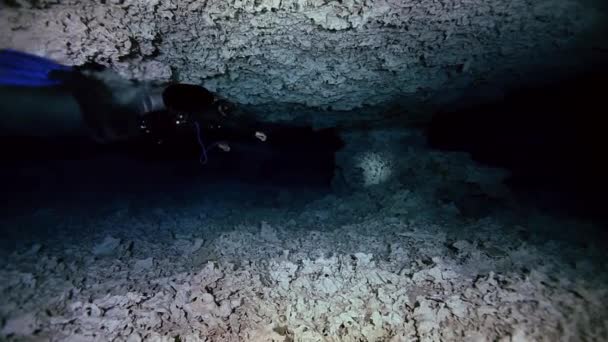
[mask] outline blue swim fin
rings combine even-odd
[[[72,71],[71,67],[62,65],[46,58],[41,57],[34,55],[9,49],[0,49],[0,86],[12,86],[41,87],[54,86],[62,83],[60,80],[52,78],[50,74],[53,71]]]

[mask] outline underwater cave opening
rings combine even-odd
[[[608,216],[603,207],[604,198],[608,189],[606,156],[608,151],[607,122],[605,115],[605,101],[603,91],[608,68],[580,74],[552,83],[547,83],[540,86],[525,86],[506,91],[504,97],[498,101],[481,105],[469,105],[456,110],[444,109],[435,114],[426,131],[430,146],[441,150],[470,152],[476,162],[507,169],[512,173],[505,183],[514,191],[520,202],[569,217],[582,217],[606,220]]]

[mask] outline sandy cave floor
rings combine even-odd
[[[590,226],[539,215],[519,217],[510,211],[479,218],[462,217],[454,208],[402,187],[381,195],[372,191],[343,196],[312,194],[307,198],[296,192],[236,184],[194,187],[186,195],[141,199],[126,196],[84,211],[85,200],[79,205],[58,202],[1,221],[3,232],[12,231],[15,235],[5,237],[0,266],[0,341],[450,341],[608,341],[608,296],[605,248],[584,238]],[[563,237],[546,231],[564,231]]]

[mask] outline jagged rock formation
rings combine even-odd
[[[249,105],[270,120],[289,120],[294,118],[294,105],[332,111],[344,111],[365,107],[385,109],[395,103],[420,105],[429,101],[436,103],[456,100],[463,95],[461,90],[474,85],[487,84],[486,89],[539,65],[580,65],[579,54],[587,54],[599,42],[593,37],[601,37],[604,13],[594,2],[583,0],[502,1],[498,0],[463,1],[459,0],[428,1],[366,0],[224,0],[164,1],[153,0],[49,1],[4,0],[0,13],[0,46],[16,48],[53,57],[70,64],[94,61],[110,66],[125,76],[138,79],[170,80],[199,83],[242,105]]]

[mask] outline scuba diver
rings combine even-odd
[[[99,143],[112,143],[141,137],[151,139],[158,143],[174,135],[179,134],[187,127],[195,130],[198,142],[202,150],[200,161],[203,165],[208,161],[207,151],[216,147],[226,152],[230,151],[229,142],[221,140],[206,146],[203,140],[206,134],[215,131],[241,136],[249,136],[260,141],[267,141],[265,133],[255,128],[259,124],[242,113],[235,115],[235,107],[199,85],[173,83],[166,85],[126,80],[108,69],[86,65],[82,67],[66,66],[45,58],[14,50],[4,49],[0,51],[0,136],[27,137],[53,137],[86,136]]]

